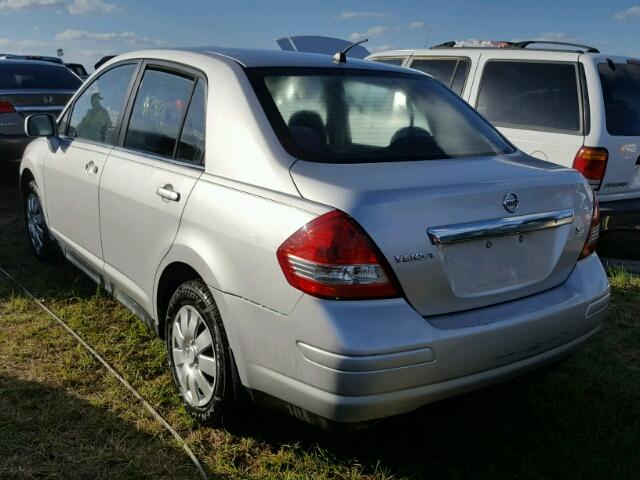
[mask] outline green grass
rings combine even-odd
[[[456,479],[638,478],[640,474],[640,279],[618,272],[612,272],[613,301],[603,332],[559,368],[543,376],[528,377],[425,407],[411,414],[381,422],[367,430],[349,434],[325,433],[274,411],[251,406],[228,420],[223,430],[196,426],[179,405],[166,367],[163,345],[135,318],[68,264],[41,265],[31,257],[16,209],[15,191],[5,189],[0,195],[0,265],[10,271],[87,340],[149,400],[187,440],[214,478],[332,479],[439,478]],[[0,283],[0,478],[137,478],[144,474],[158,478],[194,478],[195,474],[182,450],[161,429],[138,404],[61,329],[6,281]]]

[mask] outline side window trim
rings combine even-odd
[[[542,64],[573,65],[575,72],[576,90],[578,97],[578,109],[579,107],[578,118],[580,123],[578,131],[570,130],[546,128],[535,126],[527,126],[523,125],[517,126],[511,126],[492,121],[491,123],[497,127],[508,128],[516,130],[526,130],[547,133],[554,133],[578,136],[585,136],[585,123],[583,97],[578,60],[574,61],[527,59],[517,59],[509,58],[505,59],[499,58],[494,58],[485,60],[482,66],[482,73],[480,77],[473,105],[473,108],[477,110],[487,70],[487,66],[493,63],[533,63]]]
[[[467,71],[460,93],[456,92],[459,96],[463,96],[468,81],[470,77],[472,62],[471,57],[461,56],[442,56],[416,55],[410,57],[406,67],[413,68],[413,63],[416,61],[426,60],[427,61],[441,61],[452,60],[456,61],[456,64],[449,79],[447,86],[451,89],[457,73],[460,67],[461,63],[465,63],[467,66]]]
[[[200,165],[176,160],[177,149],[189,109],[198,81],[201,80],[205,88],[205,119],[206,114],[208,87],[207,77],[203,72],[192,67],[174,62],[150,59],[145,59],[141,63],[136,73],[132,88],[129,93],[125,108],[123,109],[124,115],[121,124],[117,142],[115,146],[119,149],[125,151],[143,155],[158,160],[193,168],[202,169],[204,165],[205,151]],[[158,155],[153,153],[129,149],[124,145],[134,105],[145,73],[149,69],[154,69],[169,73],[191,78],[193,83],[189,98],[189,104],[182,115],[179,132],[173,152],[171,157]]]
[[[58,120],[63,121],[68,115],[68,119],[64,127],[64,132],[60,132],[61,136],[66,139],[71,139],[103,146],[107,144],[105,144],[85,139],[72,137],[68,137],[68,129],[70,125],[70,120],[76,105],[78,99],[98,80],[105,74],[114,69],[126,65],[136,65],[136,69],[133,74],[125,94],[126,104],[128,104],[131,92],[140,69],[141,63],[141,59],[128,59],[114,64],[102,71],[95,77],[90,82],[86,82],[74,96],[73,100],[67,107],[60,116]],[[123,108],[118,117],[115,128],[118,132],[115,138],[119,139],[120,133],[123,123],[126,108]],[[117,146],[119,142],[118,140],[114,145],[106,145],[110,147]]]

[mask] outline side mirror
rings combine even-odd
[[[25,132],[28,137],[56,137],[58,134],[56,120],[51,114],[35,114],[27,117],[25,121]]]

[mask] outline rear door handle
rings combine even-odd
[[[177,202],[180,200],[180,193],[176,192],[171,184],[167,184],[162,187],[159,187],[156,192],[158,196],[167,200]]]

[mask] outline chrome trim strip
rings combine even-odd
[[[50,106],[31,105],[25,106],[14,106],[14,110],[17,112],[33,111],[34,112],[51,112],[49,111],[61,112],[65,108],[65,104],[62,105]]]
[[[556,227],[572,223],[574,218],[574,210],[567,209],[559,211],[482,221],[429,228],[427,232],[432,244],[437,245],[459,243],[484,238],[514,235]]]

